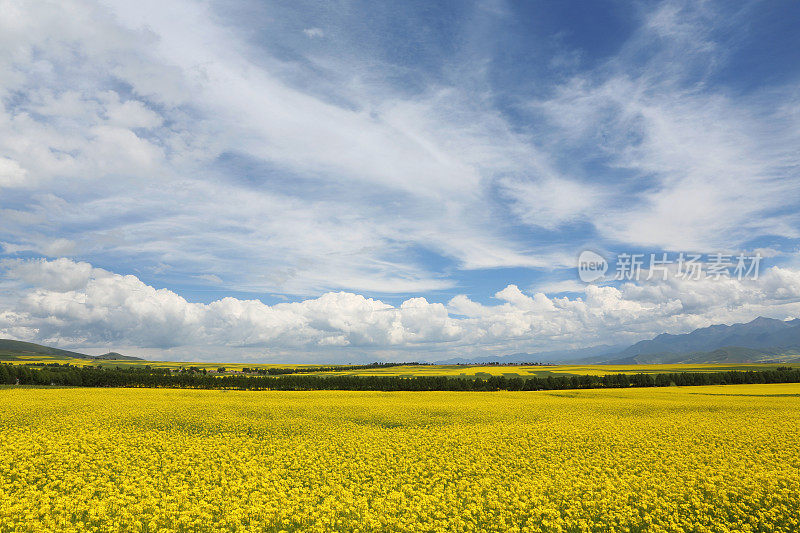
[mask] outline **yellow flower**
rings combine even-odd
[[[0,533],[8,531],[428,531],[581,531],[755,531],[796,532],[800,525],[795,511],[800,507],[800,384],[649,389],[536,392],[461,393],[447,392],[254,392],[148,389],[0,389]]]

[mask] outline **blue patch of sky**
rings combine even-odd
[[[721,29],[715,32],[714,37],[722,43],[729,52],[724,62],[711,78],[711,83],[724,86],[728,91],[744,94],[776,86],[797,82],[800,65],[797,54],[800,49],[800,33],[797,29],[800,18],[800,2],[789,0],[777,0],[772,2],[760,2],[747,4],[745,8],[738,6],[730,6],[731,15],[738,23],[734,25],[721,24]]]

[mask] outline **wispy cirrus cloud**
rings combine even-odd
[[[775,85],[736,96],[728,87],[713,82],[731,52],[715,39],[715,31],[747,24],[748,10],[730,15],[732,20],[716,23],[721,7],[711,4],[667,2],[643,16],[643,23],[620,52],[597,69],[576,75],[555,90],[552,96],[538,101],[531,107],[557,130],[549,132],[551,151],[566,153],[583,151],[588,161],[600,161],[606,172],[578,170],[583,179],[604,193],[582,202],[578,193],[573,214],[590,218],[601,236],[611,242],[667,249],[700,249],[735,248],[757,236],[774,235],[794,239],[798,238],[797,197],[799,157],[795,148],[800,138],[796,113],[791,112],[800,102],[794,84]]]
[[[35,17],[18,5],[19,17],[7,20],[23,51],[6,58],[6,70],[15,74],[16,84],[7,91],[21,96],[7,105],[6,146],[17,176],[24,171],[36,176],[47,195],[30,194],[5,210],[9,221],[6,239],[13,247],[46,254],[54,245],[45,236],[58,220],[65,238],[76,242],[75,254],[108,256],[117,262],[136,252],[140,264],[169,263],[184,271],[191,262],[203,273],[219,276],[238,288],[306,293],[328,287],[350,287],[383,292],[422,291],[453,286],[452,280],[438,279],[424,265],[401,259],[410,248],[428,248],[467,268],[548,265],[494,225],[483,191],[496,173],[519,168],[538,154],[493,110],[474,106],[468,95],[455,88],[434,88],[414,100],[403,99],[387,86],[341,90],[336,104],[286,82],[281,75],[292,66],[271,58],[268,69],[249,60],[246,44],[207,7],[181,1],[160,9],[132,9],[125,3],[109,4],[107,9],[84,3],[67,17],[68,5],[50,5],[42,17]],[[44,43],[41,62],[60,73],[42,79],[29,58]],[[228,264],[248,256],[263,274]],[[233,158],[250,163],[247,169],[226,165]],[[81,51],[76,57],[59,55],[65,47]],[[184,20],[192,32],[173,25],[175,19]],[[87,24],[95,29],[84,36],[78,29]]]

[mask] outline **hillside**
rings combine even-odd
[[[84,354],[45,346],[33,343],[6,339],[0,339],[0,357],[7,356],[38,355],[43,355],[68,358],[91,359],[94,357]]]
[[[93,357],[94,359],[101,360],[120,360],[137,361],[141,361],[144,359],[138,357],[122,355],[122,354],[115,352],[108,352],[108,353]]]
[[[757,349],[732,346],[705,352],[644,354],[624,358],[608,360],[606,364],[714,364],[773,363],[787,363],[800,362],[800,350],[782,349],[778,348],[770,349]]]
[[[14,360],[22,358],[30,358],[39,356],[54,360],[63,359],[109,360],[143,360],[137,357],[127,356],[114,352],[110,352],[100,356],[93,356],[77,352],[50,347],[28,342],[5,339],[0,339],[0,361],[5,360]]]

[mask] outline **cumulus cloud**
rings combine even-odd
[[[244,300],[228,297],[206,304],[190,302],[170,290],[153,288],[132,275],[124,276],[65,259],[50,261],[6,261],[3,265],[8,279],[15,280],[27,287],[15,304],[15,314],[6,316],[6,328],[0,333],[11,334],[15,327],[35,331],[35,339],[93,344],[113,342],[163,348],[188,345],[301,347],[307,345],[334,346],[400,346],[452,340],[459,336],[460,328],[441,303],[429,303],[423,298],[412,298],[395,307],[373,299],[347,292],[327,293],[315,299],[269,306],[257,300]]]
[[[92,277],[97,275],[100,271],[93,269],[89,263],[83,262],[75,262],[64,258],[60,258],[52,261],[42,259],[29,261],[17,260],[4,260],[0,264],[4,269],[5,273],[8,278],[22,281],[26,285],[47,291],[65,292],[85,288]]]
[[[228,297],[205,304],[189,301],[170,290],[153,288],[132,275],[119,275],[78,261],[60,260],[4,261],[5,278],[16,282],[16,298],[0,318],[0,335],[67,345],[123,345],[164,349],[197,346],[280,350],[296,360],[305,350],[342,347],[378,354],[415,352],[423,360],[433,353],[458,355],[477,348],[495,353],[521,348],[535,350],[584,346],[610,340],[631,341],[668,331],[681,332],[713,323],[748,320],[760,314],[783,317],[800,315],[800,271],[772,267],[760,280],[689,281],[630,283],[620,287],[588,285],[582,297],[553,299],[540,292],[529,296],[513,284],[496,293],[497,304],[480,304],[460,294],[444,304],[418,297],[408,299],[397,306],[349,292],[331,292],[314,299],[267,305],[258,300],[244,300]]]

